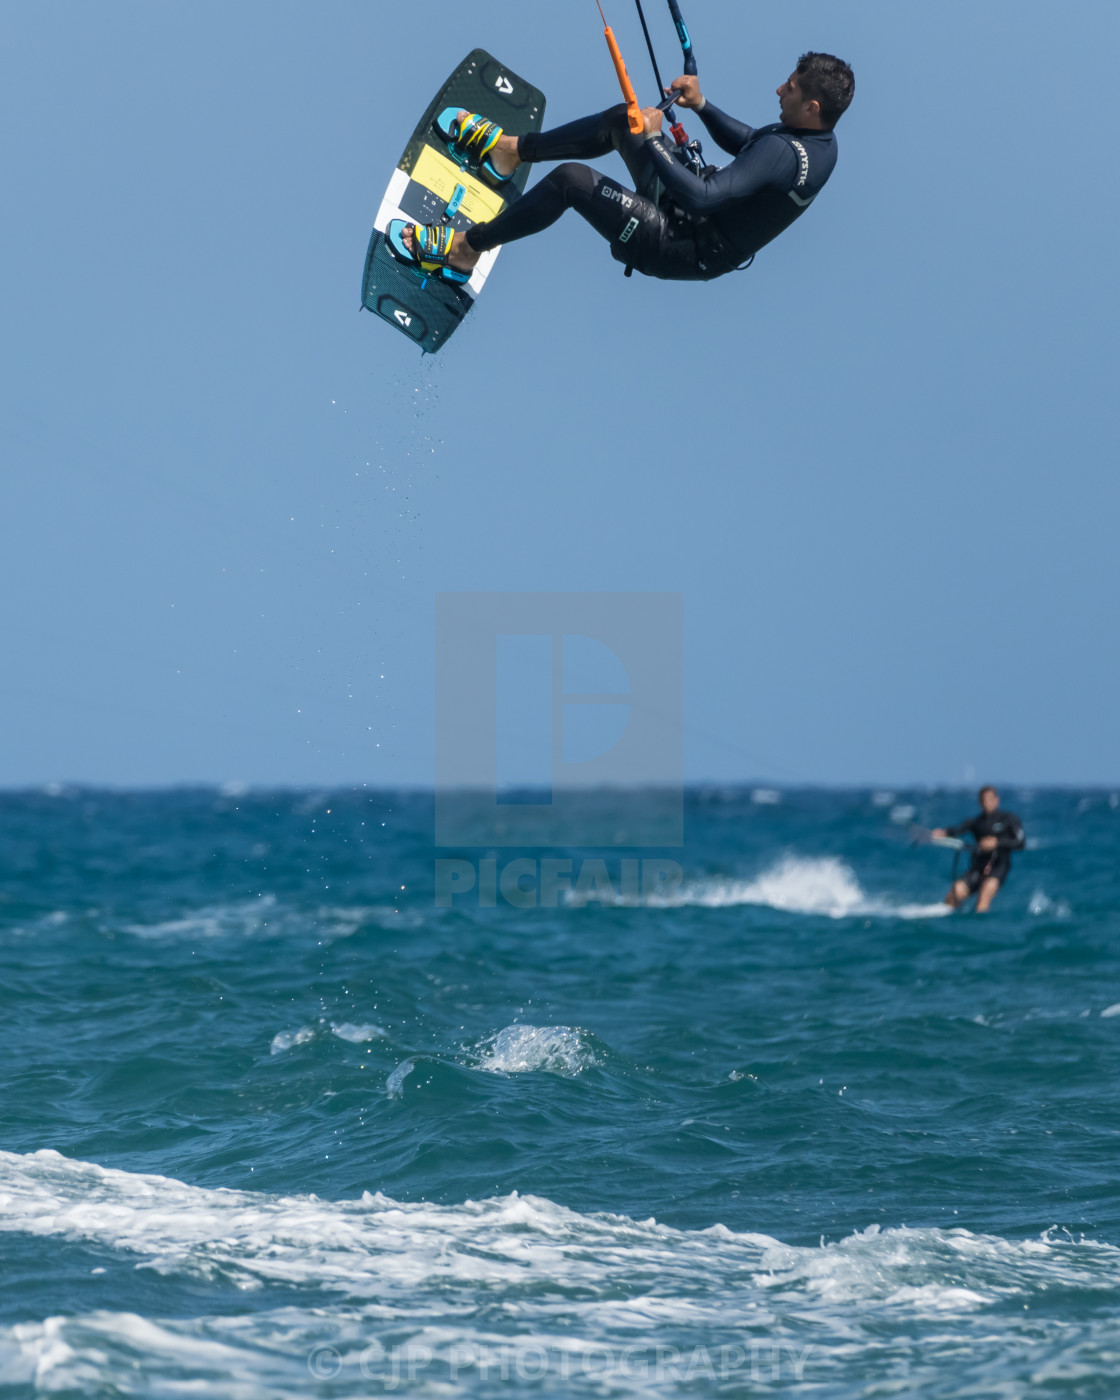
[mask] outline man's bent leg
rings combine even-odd
[[[548,131],[523,135],[517,138],[517,153],[521,160],[530,163],[595,159],[616,150],[622,158],[639,194],[655,201],[658,188],[656,170],[646,148],[645,139],[630,132],[626,104],[617,104],[603,112],[571,122]]]
[[[559,166],[493,220],[473,226],[465,236],[467,245],[477,253],[538,233],[556,221],[567,208],[575,209],[600,235],[610,241],[618,259],[625,261],[632,250],[636,266],[655,253],[664,231],[665,219],[656,206],[590,167],[568,161]]]
[[[622,124],[626,124],[626,106],[620,105],[593,115],[578,119],[547,131],[524,134],[517,138],[518,153],[523,161],[534,163],[593,159],[609,154],[614,147],[615,133],[621,112]]]

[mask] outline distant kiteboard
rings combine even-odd
[[[912,823],[909,829],[912,846],[929,845],[959,851],[965,848],[968,843],[962,839],[948,836],[942,837],[933,837],[932,830]]]
[[[427,224],[447,223],[462,234],[474,224],[492,219],[522,193],[530,171],[522,164],[500,191],[456,164],[434,126],[435,118],[449,106],[486,116],[515,136],[541,130],[545,105],[545,95],[479,48],[468,55],[429,104],[393,174],[377,214],[366,257],[362,288],[362,304],[415,341],[426,354],[438,351],[461,322],[484,286],[499,249],[484,253],[468,284],[457,286],[423,274],[394,259],[384,237],[392,218]]]

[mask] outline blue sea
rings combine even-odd
[[[952,853],[908,844],[908,829],[970,816],[971,792],[692,789],[685,798],[685,846],[652,854],[651,879],[629,885],[621,864],[650,856],[639,851],[434,851],[431,795],[367,790],[282,792],[235,788],[135,793],[55,788],[0,796],[0,1396],[102,1397],[629,1396],[999,1397],[1120,1395],[1120,797],[1107,791],[1005,790],[1030,839],[989,916],[944,911]],[[484,897],[485,880],[437,904],[435,859],[525,861],[521,903]],[[566,865],[545,898],[544,858]]]

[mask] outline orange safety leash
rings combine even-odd
[[[626,100],[629,129],[634,136],[644,133],[645,123],[637,97],[628,75],[624,61],[612,30],[607,23],[599,0],[596,1],[604,26],[604,34],[615,68],[623,95]]]

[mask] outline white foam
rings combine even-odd
[[[713,879],[694,882],[667,896],[663,902],[666,906],[695,905],[716,908],[744,905],[760,905],[791,913],[820,915],[836,919],[859,916],[904,918],[909,919],[942,917],[950,912],[946,905],[898,903],[866,895],[850,866],[836,857],[807,858],[788,856],[753,880]]]
[[[1028,905],[1029,912],[1032,916],[1039,917],[1047,916],[1059,919],[1068,919],[1072,913],[1068,903],[1062,900],[1054,901],[1040,889],[1036,889],[1032,895]]]
[[[538,1071],[573,1077],[596,1062],[594,1051],[585,1043],[580,1031],[568,1026],[541,1027],[515,1024],[502,1029],[479,1046],[481,1054],[476,1067],[491,1072],[513,1074]]]
[[[329,937],[348,937],[366,925],[395,930],[421,928],[424,922],[420,911],[389,904],[381,905],[319,908],[315,917],[316,927],[323,930]]]
[[[349,937],[366,925],[395,929],[420,927],[424,921],[418,912],[391,905],[350,906],[323,906],[310,910],[286,907],[270,895],[234,904],[204,906],[179,918],[150,924],[125,925],[125,931],[141,938],[179,941],[218,937],[263,938],[302,936],[320,941]]]
[[[160,921],[154,924],[135,924],[126,926],[125,931],[142,938],[174,940],[217,937],[225,935],[248,936],[259,934],[268,928],[270,916],[274,913],[276,902],[272,896],[263,896],[259,899],[232,905],[205,906],[180,918]]]
[[[296,1030],[280,1032],[273,1037],[270,1046],[270,1055],[277,1055],[297,1046],[308,1043],[315,1037],[316,1031],[312,1026],[303,1026]]]
[[[365,1043],[378,1038],[386,1038],[388,1034],[386,1030],[379,1026],[371,1024],[354,1024],[346,1022],[337,1024],[332,1024],[331,1029],[334,1036],[349,1042],[358,1044]]]
[[[241,1281],[311,1283],[364,1293],[399,1286],[437,1285],[439,1280],[517,1284],[528,1266],[544,1280],[631,1283],[674,1277],[682,1285],[701,1261],[710,1267],[712,1281],[747,1270],[765,1291],[803,1287],[851,1298],[887,1298],[905,1284],[931,1285],[930,1261],[952,1262],[952,1285],[990,1296],[1017,1293],[1026,1282],[1022,1271],[1068,1254],[1067,1262],[1095,1270],[1103,1259],[1108,1264],[1108,1287],[1120,1287],[1120,1249],[1047,1234],[1037,1240],[1007,1241],[962,1230],[870,1229],[824,1248],[789,1246],[758,1233],[737,1234],[721,1226],[689,1231],[611,1214],[584,1215],[537,1197],[513,1195],[446,1206],[426,1202],[398,1203],[378,1193],[340,1202],[191,1186],[175,1179],[108,1168],[44,1150],[24,1155],[0,1151],[0,1230],[91,1242],[141,1257],[165,1273],[211,1277],[222,1271]],[[902,1266],[926,1272],[924,1279],[899,1274]]]
[[[561,1353],[588,1347],[739,1342],[812,1344],[810,1381],[837,1394],[871,1394],[874,1382],[905,1376],[907,1394],[922,1392],[922,1378],[967,1356],[972,1374],[1012,1364],[1030,1369],[1039,1358],[1092,1365],[1095,1346],[1114,1354],[1114,1300],[1120,1289],[1120,1248],[1051,1231],[1030,1240],[1009,1240],[959,1229],[868,1229],[823,1246],[789,1246],[765,1235],[725,1229],[685,1230],[611,1214],[582,1215],[540,1198],[513,1195],[463,1204],[398,1203],[379,1194],[342,1202],[195,1187],[167,1178],[112,1170],[42,1151],[24,1156],[0,1151],[0,1231],[94,1244],[159,1273],[187,1279],[223,1279],[243,1288],[285,1287],[275,1306],[232,1316],[161,1321],[124,1313],[94,1313],[0,1328],[0,1372],[7,1381],[84,1394],[111,1384],[121,1395],[216,1393],[236,1400],[324,1393],[309,1385],[308,1354],[325,1342],[350,1369],[331,1394],[371,1393],[356,1364],[363,1349],[416,1340],[438,1359],[460,1344],[483,1347],[511,1340]],[[1099,1300],[1079,1325],[1049,1301],[1071,1289]],[[614,1394],[680,1394],[672,1377],[647,1387],[636,1376]],[[1025,1393],[1024,1385],[1007,1382],[999,1393]],[[421,1377],[427,1390],[441,1379],[431,1370]]]

